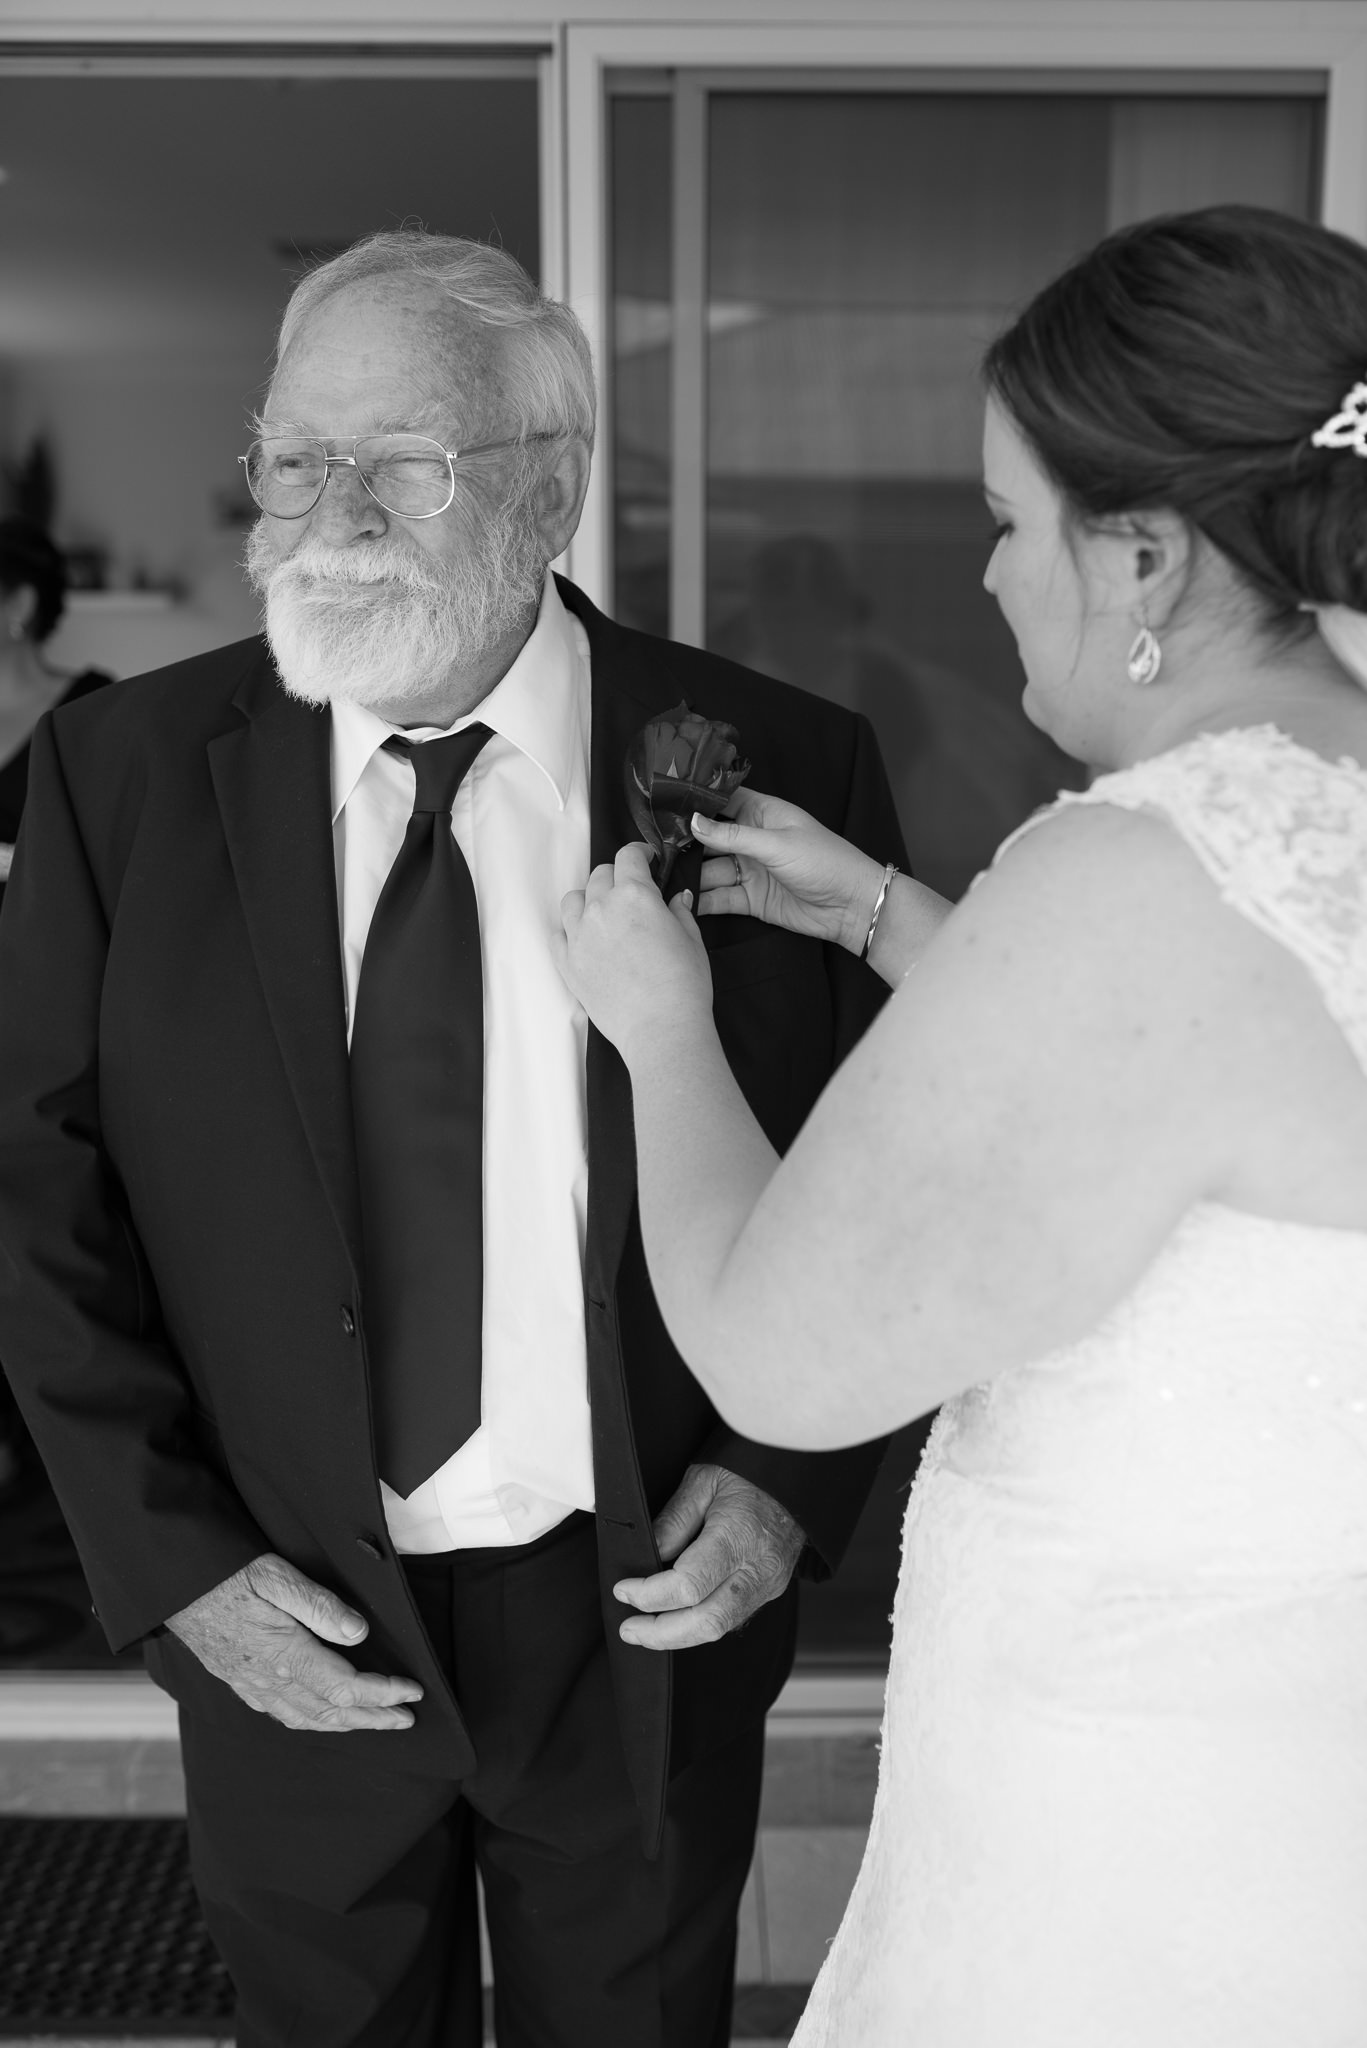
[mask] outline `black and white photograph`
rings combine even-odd
[[[1367,0],[406,0],[0,0],[0,2042],[27,2048],[1367,2048]]]

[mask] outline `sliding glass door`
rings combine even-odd
[[[931,91],[888,74],[761,78],[682,72],[609,78],[612,523],[616,614],[633,625],[698,643],[869,714],[880,737],[916,873],[957,897],[1011,827],[1080,773],[1023,718],[1015,648],[981,582],[991,543],[980,491],[981,353],[992,335],[1041,284],[1110,229],[1157,212],[1237,199],[1311,217],[1318,196],[1322,101],[1303,80],[1233,80],[1229,91],[1066,79]],[[806,1599],[802,1652],[809,1661],[878,1662],[885,1650],[903,1495],[926,1431],[922,1422],[899,1438],[844,1573]]]
[[[981,406],[977,367],[988,340],[1042,282],[1111,228],[1158,211],[1238,198],[1309,216],[1316,192],[1320,102],[1305,93],[1224,96],[1055,90],[933,93],[829,84],[759,90],[688,76],[632,82],[611,100],[615,605],[621,618],[698,643],[869,713],[879,733],[918,874],[957,896],[1013,825],[1075,773],[1022,717],[1014,647],[980,585],[989,545],[979,486]]]

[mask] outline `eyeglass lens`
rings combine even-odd
[[[428,516],[444,510],[453,492],[453,472],[448,456],[440,444],[420,435],[369,436],[355,442],[353,454],[358,473],[379,505],[401,516]],[[316,440],[274,437],[253,443],[246,461],[246,475],[254,499],[268,515],[281,518],[299,517],[310,511],[321,495],[329,472],[324,444]]]

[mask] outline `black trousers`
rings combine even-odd
[[[618,1740],[606,1652],[592,1518],[578,1515],[526,1549],[460,1552],[404,1561],[425,1623],[450,1676],[477,1751],[477,1772],[460,1783],[404,1772],[402,1733],[366,1740],[363,1764],[348,1736],[293,1732],[245,1707],[206,1673],[179,1670],[190,1653],[172,1639],[186,1768],[192,1864],[209,1927],[238,1987],[238,2048],[477,2048],[482,2038],[475,1871],[482,1877],[495,1978],[495,2025],[499,2048],[727,2048],[739,1900],[752,1854],[762,1769],[763,1726],[686,1769],[672,1782],[662,1854],[647,1862]]]

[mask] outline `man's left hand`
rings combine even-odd
[[[782,1594],[792,1576],[805,1540],[803,1530],[780,1503],[751,1483],[715,1464],[690,1465],[677,1491],[654,1522],[655,1541],[669,1568],[647,1578],[618,1581],[613,1590],[616,1599],[640,1611],[620,1626],[624,1642],[654,1650],[674,1650],[717,1641],[742,1624],[762,1605]]]

